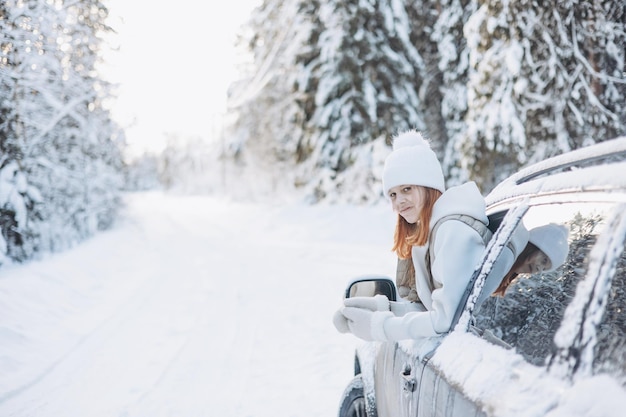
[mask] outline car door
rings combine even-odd
[[[455,332],[463,332],[463,320],[470,318],[466,328],[473,336],[487,341],[497,349],[517,352],[528,365],[554,373],[560,368],[570,379],[575,372],[614,372],[616,380],[626,381],[626,319],[624,315],[626,292],[623,257],[618,249],[607,250],[611,236],[620,241],[616,246],[623,249],[624,227],[617,227],[613,220],[626,210],[619,203],[619,196],[596,195],[589,199],[563,193],[552,197],[542,196],[529,203],[521,200],[513,203],[489,246],[482,264],[475,276],[474,286],[468,289],[467,300]],[[437,346],[446,339],[442,338],[383,344],[378,354],[376,392],[379,416],[418,417],[507,415],[509,404],[489,395],[488,390],[479,396],[452,372],[445,362],[437,359]],[[568,228],[566,260],[553,271],[522,275],[511,286],[504,297],[489,297],[479,307],[474,304],[486,279],[514,230],[521,225],[529,230],[550,224],[556,224]],[[489,355],[468,355],[466,362],[480,356],[476,363],[462,364],[471,368],[473,374],[487,374],[500,365]],[[578,288],[587,276],[604,276],[602,290],[588,291],[587,299],[573,300]],[[597,333],[584,339],[567,340],[565,336],[556,337],[558,329],[565,325],[564,335],[580,335],[584,321],[586,326],[597,326]],[[593,320],[589,316],[589,305],[608,305],[601,323],[596,310]],[[545,399],[536,398],[537,407],[541,408],[543,400],[550,407],[559,390],[555,388]],[[614,279],[605,278],[612,273],[594,273],[592,268],[605,269],[612,264],[617,273]],[[564,319],[568,306],[578,306],[578,319]],[[582,344],[594,353],[582,357]],[[511,380],[503,379],[502,384],[512,384]],[[515,393],[518,387],[512,386],[509,391]],[[594,341],[592,349],[588,341],[589,337]]]
[[[560,195],[551,200],[544,197],[527,207],[522,204],[505,218],[486,255],[482,267],[476,275],[475,287],[468,292],[479,291],[511,234],[520,224],[530,230],[550,223],[568,227],[567,256],[564,263],[551,272],[528,274],[519,277],[508,290],[504,297],[490,297],[474,310],[476,297],[469,296],[464,311],[473,317],[467,329],[478,337],[487,341],[498,349],[514,351],[520,354],[528,364],[540,368],[564,366],[570,374],[581,369],[572,356],[581,352],[581,347],[572,346],[574,342],[555,339],[558,329],[567,322],[574,327],[561,332],[567,335],[577,335],[584,320],[563,321],[568,306],[579,306],[578,317],[589,316],[589,305],[602,305],[600,292],[609,300],[603,304],[610,305],[593,339],[597,342],[593,345],[594,359],[585,359],[587,369],[610,369],[625,381],[626,344],[623,309],[626,293],[623,256],[615,255],[616,250],[606,251],[608,235],[622,233],[622,245],[625,225],[620,230],[611,222],[624,208],[614,201],[599,199],[584,201],[578,196]],[[439,361],[430,361],[430,354],[424,355],[425,347],[402,342],[387,354],[386,361],[394,363],[393,374],[388,373],[386,385],[393,384],[397,407],[396,414],[382,414],[417,417],[498,415],[498,406],[506,416],[508,404],[499,398],[478,397],[466,386],[449,373],[449,369]],[[594,267],[591,259],[603,267],[617,263],[617,278],[610,281],[604,271],[604,291],[587,291],[595,299],[574,301],[576,289]],[[470,365],[474,374],[487,374],[498,367],[489,356],[478,355],[481,359]],[[601,239],[595,254],[591,251]],[[510,391],[515,392],[517,387],[511,387]],[[437,356],[437,348],[431,353]],[[467,355],[468,361],[475,355]],[[557,395],[556,391],[545,395]]]
[[[617,195],[596,195],[585,201],[580,195],[565,195],[536,199],[521,220],[527,229],[554,223],[568,227],[569,231],[567,257],[564,263],[551,272],[522,275],[508,289],[504,297],[490,297],[474,311],[473,330],[483,338],[504,348],[508,346],[523,357],[526,362],[560,379],[571,380],[576,372],[588,375],[599,372],[611,374],[618,385],[626,388],[626,321],[623,312],[626,307],[626,282],[624,261],[625,207],[619,200],[624,198]],[[508,405],[499,399],[486,397],[471,398],[471,402],[480,402],[483,408],[506,415]],[[476,372],[491,368],[490,358],[485,356],[483,362],[476,365]],[[466,390],[458,380],[454,382],[460,391]],[[471,299],[465,311],[472,310]]]
[[[376,398],[378,417],[411,417],[416,415],[423,372],[429,355],[439,343],[440,337],[416,340],[408,340],[392,343],[379,343],[376,358]]]
[[[404,380],[405,389],[399,403],[403,403],[403,415],[414,417],[441,417],[448,416],[481,417],[486,415],[479,402],[473,402],[465,394],[462,388],[448,380],[443,372],[429,361],[436,352],[437,347],[447,335],[443,335],[439,338],[428,339],[429,343],[423,342],[418,346],[406,342],[405,348],[397,355],[401,360],[394,372]],[[514,209],[504,213],[495,213],[492,217],[492,221],[498,225],[502,222],[503,226],[498,229],[486,251],[482,262],[473,275],[471,282],[475,283],[479,277],[487,275],[493,265],[491,261],[499,255],[507,243],[528,207],[525,202]],[[471,283],[464,295],[463,304],[468,299],[474,290]],[[457,323],[464,309],[460,307],[454,322]],[[407,380],[412,381],[407,384]],[[405,365],[409,362],[410,366]]]
[[[462,392],[448,382],[435,367],[429,365],[429,361],[446,334],[440,337],[381,344],[378,350],[376,368],[376,396],[378,417],[409,417],[464,416],[468,417],[485,415],[478,404],[472,403]],[[512,227],[503,227],[494,236],[493,241],[499,241],[498,245],[492,244],[485,256],[485,260],[495,256],[505,245],[512,232]],[[509,219],[514,218],[518,223],[527,206],[521,206],[516,210],[511,211],[507,217]],[[474,272],[474,280],[481,274],[482,268]],[[472,290],[471,285],[467,290],[467,297]]]

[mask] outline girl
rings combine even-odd
[[[390,303],[384,296],[347,298],[344,302],[344,307],[337,312],[334,319],[335,325],[340,332],[350,332],[361,339],[389,341],[435,336],[448,331],[462,295],[485,248],[485,237],[483,231],[487,230],[487,220],[484,200],[476,185],[472,182],[446,190],[441,166],[435,154],[419,132],[411,130],[398,135],[393,142],[393,150],[386,160],[383,172],[383,189],[397,215],[393,249],[400,259],[412,260],[414,279],[408,282],[408,294],[414,292],[414,303]]]

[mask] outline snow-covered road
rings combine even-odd
[[[178,197],[149,193],[128,195],[128,205],[118,226],[64,253],[52,255],[38,262],[0,268],[0,416],[76,417],[159,416],[323,417],[335,415],[342,391],[351,378],[353,350],[358,343],[352,336],[337,334],[330,320],[349,277],[372,273],[392,274],[395,266],[390,247],[393,219],[388,207],[314,207],[299,205],[236,204],[209,197]]]

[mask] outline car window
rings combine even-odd
[[[522,219],[523,226],[529,231],[547,225],[557,225],[567,227],[568,234],[566,251],[564,255],[565,261],[555,270],[548,272],[520,274],[508,288],[504,296],[491,296],[474,311],[475,325],[486,334],[499,339],[511,346],[531,363],[543,366],[555,348],[553,340],[567,306],[573,297],[578,283],[585,275],[589,261],[589,254],[598,236],[605,228],[607,216],[612,212],[615,204],[605,203],[588,203],[577,202],[564,204],[547,204],[530,207]],[[615,347],[616,351],[624,352],[622,347]],[[624,320],[621,316],[616,320]]]

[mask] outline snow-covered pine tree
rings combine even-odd
[[[299,59],[303,75],[298,81],[299,92],[309,99],[301,101],[305,118],[305,135],[299,145],[299,158],[304,161],[301,177],[307,178],[313,199],[344,199],[360,201],[376,199],[380,197],[379,178],[374,172],[383,156],[386,139],[395,132],[411,128],[426,129],[426,124],[422,113],[429,89],[427,67],[418,47],[421,38],[427,38],[420,29],[429,26],[424,23],[429,11],[419,4],[383,0],[371,1],[328,0],[322,3],[318,13],[317,30],[312,32],[311,42],[316,44],[320,54],[313,58]],[[352,196],[347,193],[340,197],[342,187],[357,191]]]
[[[519,21],[520,32],[529,41],[525,44],[523,69],[528,81],[520,100],[529,116],[527,125],[528,147],[531,160],[541,160],[548,156],[613,138],[626,132],[626,65],[626,4],[622,1],[593,0],[581,1],[553,1],[550,9],[531,3],[521,2],[529,18]]]
[[[461,169],[462,152],[460,150],[466,131],[466,116],[468,107],[467,90],[467,83],[469,64],[469,52],[466,39],[463,32],[465,24],[476,10],[477,5],[476,0],[441,0],[437,9],[437,18],[432,31],[431,38],[436,45],[437,51],[436,63],[438,71],[441,75],[440,112],[442,131],[446,134],[445,147],[442,158],[442,163],[449,186],[464,182],[469,179],[467,171]]]
[[[308,33],[308,24],[298,13],[299,2],[291,0],[267,0],[254,10],[248,23],[238,42],[239,46],[250,59],[244,63],[241,78],[230,86],[228,102],[228,119],[226,123],[224,137],[224,159],[235,163],[234,169],[224,169],[224,185],[232,184],[233,180],[254,184],[252,188],[262,194],[275,191],[280,182],[288,182],[294,166],[297,140],[301,135],[300,111],[297,105],[293,87],[297,76],[294,65],[295,55],[305,46],[301,39],[302,34]]]
[[[269,0],[256,10],[249,26],[250,32],[247,42],[252,58],[250,75],[231,86],[230,111],[233,121],[226,137],[231,157],[237,157],[246,164],[278,172],[281,180],[306,190],[313,201],[324,199],[370,200],[380,198],[378,170],[388,150],[387,137],[398,131],[413,127],[433,133],[433,145],[441,154],[447,134],[442,129],[439,92],[441,75],[436,69],[436,46],[429,39],[436,2],[420,3],[379,0],[307,2],[303,1]],[[425,50],[431,62],[425,64],[420,48]],[[343,184],[358,192],[342,193]],[[424,114],[433,114],[430,126],[424,119]],[[294,176],[284,174],[292,171]]]
[[[486,0],[465,27],[470,53],[470,64],[467,124],[467,134],[462,147],[464,167],[486,192],[498,181],[525,164],[541,160],[550,156],[626,133],[624,57],[626,47],[624,3],[619,1],[555,1],[540,3],[524,0],[493,1]]]
[[[280,176],[306,189],[313,199],[365,201],[379,196],[376,170],[388,149],[384,143],[389,135],[409,127],[424,130],[442,159],[449,184],[475,179],[484,193],[522,165],[587,144],[621,135],[625,132],[624,85],[624,2],[593,0],[539,3],[526,0],[449,0],[414,2],[383,0],[330,0],[310,2],[279,0],[265,0],[251,29],[253,76],[238,84],[246,86],[236,113],[234,154],[256,155],[270,171],[280,160],[294,164],[296,177]]]
[[[100,36],[105,29],[106,9],[98,2],[87,0],[76,2],[55,1],[51,2],[9,0],[4,3],[2,41],[2,104],[8,116],[1,124],[3,159],[0,167],[3,171],[2,196],[12,195],[12,201],[0,201],[5,214],[13,212],[13,221],[1,222],[4,238],[12,234],[19,237],[9,241],[5,252],[9,258],[20,261],[33,256],[39,251],[63,249],[88,236],[96,230],[110,225],[117,207],[121,176],[121,157],[119,147],[113,143],[117,129],[102,105],[102,99],[110,92],[97,76],[96,65],[101,44]],[[16,203],[16,191],[23,204]]]
[[[10,99],[14,93],[14,81],[9,71],[13,64],[13,52],[15,40],[12,38],[13,28],[9,14],[10,11],[7,4],[3,2],[0,5],[0,265],[11,257],[8,250],[18,245],[16,241],[20,236],[15,233],[16,213],[9,196],[9,190],[15,190],[14,169],[6,169],[10,165],[15,166],[15,157],[10,158],[9,155],[15,155],[19,153],[19,146],[16,142],[16,134],[11,130],[14,130],[15,110]]]
[[[37,80],[42,69],[34,63],[41,45],[42,35],[39,31],[39,25],[32,12],[34,6],[10,0],[0,4],[0,54],[0,107],[2,115],[0,122],[0,227],[2,233],[0,239],[0,265],[9,260],[23,261],[33,256],[39,246],[36,222],[31,215],[36,204],[41,202],[39,190],[28,183],[28,171],[30,147],[26,140],[30,132],[29,114],[31,110],[29,105],[33,98],[28,86]]]
[[[75,172],[76,177],[66,179],[65,191],[76,197],[72,199],[74,207],[67,207],[66,215],[71,215],[71,228],[78,233],[78,238],[82,239],[110,226],[116,215],[119,203],[119,191],[122,186],[121,168],[121,148],[123,135],[118,127],[112,120],[110,113],[104,106],[104,101],[111,96],[111,86],[98,74],[98,65],[101,59],[100,52],[103,47],[102,35],[112,30],[106,23],[107,9],[101,0],[83,0],[79,2],[67,3],[64,8],[66,13],[66,23],[63,31],[65,46],[59,50],[58,58],[62,63],[64,81],[61,96],[64,103],[74,103],[58,123],[57,130],[63,132],[65,138],[61,139],[75,156],[71,158],[65,157],[65,164]]]
[[[466,117],[467,126],[466,135],[459,148],[461,152],[461,168],[469,173],[469,177],[476,181],[483,192],[488,192],[498,181],[519,166],[525,156],[526,134],[524,127],[526,115],[519,109],[518,97],[525,81],[521,74],[524,39],[520,38],[515,20],[519,17],[511,7],[515,0],[486,0],[465,25],[464,32],[468,43],[470,70],[468,76],[468,111]]]

